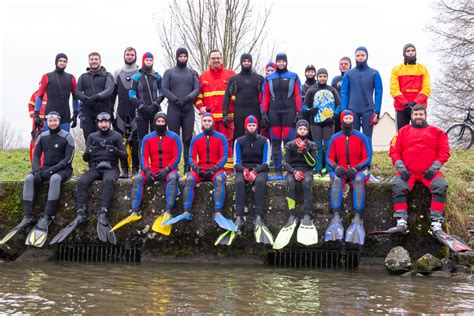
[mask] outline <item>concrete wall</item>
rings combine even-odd
[[[173,226],[172,234],[168,237],[156,234],[149,230],[154,220],[160,213],[164,206],[164,192],[162,186],[158,184],[146,188],[146,192],[142,206],[144,213],[142,221],[128,225],[117,231],[117,237],[120,242],[127,240],[142,243],[145,256],[160,258],[185,258],[209,256],[235,258],[239,257],[260,258],[265,255],[266,249],[261,245],[255,243],[253,237],[252,213],[248,216],[242,235],[238,236],[231,247],[214,247],[214,242],[218,235],[223,232],[212,220],[213,208],[211,183],[202,183],[196,187],[194,214],[192,222],[181,222]],[[368,236],[362,253],[367,256],[384,256],[393,245],[403,245],[412,253],[422,255],[428,251],[435,255],[438,253],[439,244],[427,233],[428,225],[429,193],[424,187],[417,186],[409,198],[410,208],[410,234],[402,238],[376,237]],[[364,223],[367,232],[376,229],[386,229],[392,226],[391,213],[391,185],[386,183],[367,183],[367,195]],[[0,186],[0,235],[4,234],[22,218],[22,182],[2,182]],[[284,181],[272,181],[267,183],[267,208],[265,220],[275,237],[286,219],[287,208]],[[315,223],[321,240],[331,217],[329,198],[330,182],[316,181],[314,185],[314,209]],[[50,239],[76,216],[74,204],[75,181],[71,180],[64,184],[60,200],[60,204],[56,218],[50,228]],[[98,208],[102,182],[97,181],[91,186],[89,209],[93,216],[89,224],[76,230],[66,241],[97,242],[95,227],[95,213]],[[130,205],[131,180],[120,180],[117,184],[110,220],[114,224],[127,216]],[[38,192],[34,211],[37,216],[42,212],[46,198],[47,186],[43,185]],[[352,217],[352,190],[344,201],[344,227],[348,226]],[[233,210],[233,183],[226,185],[227,195],[225,206],[225,214],[230,217]],[[12,248],[9,253],[15,255],[25,250],[23,235],[8,243]],[[339,243],[325,243],[320,241],[315,247],[323,247],[336,248],[340,247]],[[298,194],[297,207],[298,214],[302,215],[302,192]],[[177,213],[182,212],[182,202],[179,198]],[[297,246],[296,232],[291,246]]]

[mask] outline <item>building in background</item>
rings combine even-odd
[[[389,149],[390,142],[393,137],[396,133],[396,124],[395,120],[388,112],[384,112],[384,114],[380,118],[379,122],[374,128],[372,140],[373,146],[373,151],[388,151]]]

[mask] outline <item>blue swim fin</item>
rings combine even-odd
[[[347,228],[345,241],[349,243],[364,245],[365,241],[365,231],[363,227],[363,222],[360,216],[360,214],[355,214],[355,215],[350,226]]]
[[[191,220],[192,218],[192,214],[187,211],[186,211],[181,214],[177,216],[173,217],[170,218],[163,222],[162,225],[165,226],[174,224],[184,219],[187,220]]]
[[[324,241],[342,241],[344,237],[344,230],[340,216],[338,212],[336,212],[333,217],[330,224],[327,229],[325,233]]]
[[[214,216],[214,221],[223,229],[235,232],[237,231],[237,228],[235,224],[232,220],[228,219],[221,214],[220,212],[216,212]]]

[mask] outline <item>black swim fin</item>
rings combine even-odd
[[[103,242],[110,242],[110,243],[115,245],[117,242],[115,234],[112,230],[112,227],[107,217],[107,209],[103,207],[99,212],[97,218],[97,225],[96,227],[99,240]]]
[[[58,243],[60,243],[66,239],[80,224],[85,223],[89,220],[88,213],[84,210],[82,209],[78,211],[78,214],[74,220],[64,228],[51,240],[50,245]]]

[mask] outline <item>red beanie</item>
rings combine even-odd
[[[343,118],[348,115],[352,116],[353,117],[354,117],[353,112],[350,110],[345,110],[341,112],[340,117],[340,122],[343,123]]]
[[[149,52],[148,52],[144,53],[144,54],[142,58],[142,67],[144,67],[144,63],[145,59],[150,58],[153,60],[154,60],[153,54]]]
[[[258,121],[255,116],[251,115],[250,115],[245,119],[244,124],[245,130],[247,130],[247,126],[249,123],[253,123],[257,125],[257,129],[258,127]]]

